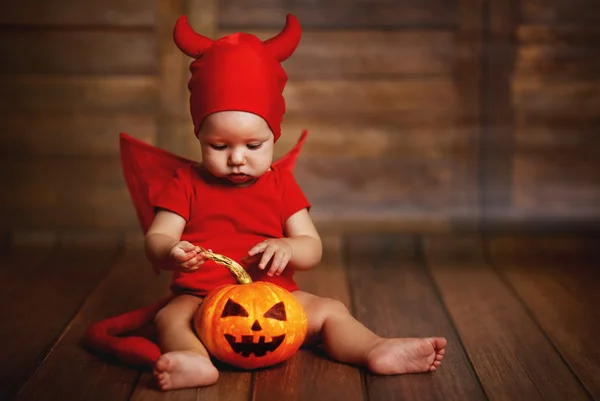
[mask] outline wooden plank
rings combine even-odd
[[[406,337],[443,336],[448,339],[447,352],[440,368],[433,373],[384,377],[366,376],[368,398],[374,400],[482,400],[486,399],[468,359],[460,345],[459,339],[429,278],[418,253],[416,239],[411,236],[352,235],[348,240],[346,247],[351,292],[355,306],[354,311],[356,318],[376,333],[384,337]]]
[[[598,269],[600,242],[599,237],[563,237],[537,236],[535,237],[492,237],[489,242],[491,256],[495,265],[525,303],[538,323],[543,329],[594,399],[600,399],[600,352],[596,344],[596,334],[600,328],[600,313],[597,306],[600,301],[600,293],[590,288],[600,281],[600,273]]]
[[[467,203],[476,224],[480,223],[482,211],[481,178],[479,174],[482,156],[480,143],[483,131],[484,97],[484,56],[486,23],[484,17],[487,3],[471,0],[463,0],[458,3],[456,38],[455,77],[458,105],[456,118],[458,125],[466,129],[466,140],[472,144],[470,148],[470,157],[464,157],[465,180],[469,183],[470,190],[464,192],[468,195]]]
[[[156,13],[158,17],[156,28],[156,39],[158,54],[158,84],[160,88],[158,103],[157,123],[158,129],[158,144],[162,148],[189,158],[197,154],[198,144],[192,130],[173,130],[174,126],[181,127],[182,121],[191,122],[189,114],[189,93],[187,85],[189,78],[189,65],[192,60],[179,50],[173,41],[173,27],[178,17],[183,14],[187,15],[190,24],[196,32],[209,37],[214,36],[215,22],[215,0],[205,1],[160,1],[156,2]]]
[[[152,31],[104,30],[59,31],[44,29],[16,29],[12,30],[3,30],[0,36],[0,51],[3,55],[3,62],[0,66],[0,73],[41,74],[138,74],[147,75],[156,73],[156,64],[154,35]]]
[[[440,0],[407,0],[400,3],[380,0],[366,2],[358,0],[348,1],[331,1],[325,2],[303,1],[265,0],[254,4],[250,7],[243,0],[224,0],[219,3],[219,23],[221,27],[232,28],[244,27],[265,28],[281,28],[285,21],[285,14],[291,13],[297,16],[304,28],[345,28],[419,26],[452,26],[455,22],[458,10],[456,2]]]
[[[541,218],[553,215],[599,217],[598,203],[600,199],[600,192],[598,170],[600,166],[598,159],[598,153],[573,152],[564,154],[558,154],[554,152],[539,152],[535,153],[518,153],[515,157],[515,184],[514,203],[515,207],[527,211],[532,217]]]
[[[9,156],[73,156],[86,155],[90,157],[99,156],[119,156],[119,133],[124,132],[149,144],[155,144],[157,136],[155,118],[153,114],[113,114],[109,115],[89,113],[53,112],[16,112],[0,114],[0,153]]]
[[[543,76],[553,80],[595,80],[600,69],[600,55],[598,43],[600,39],[600,28],[596,26],[577,25],[571,26],[554,26],[522,25],[517,28],[516,34],[519,44],[515,68],[515,79],[530,79]]]
[[[537,79],[518,80],[513,82],[513,97],[516,121],[519,127],[537,127],[541,126],[557,128],[580,129],[588,129],[600,120],[600,81],[557,81],[541,78]]]
[[[337,233],[343,232],[348,234],[363,233],[371,233],[375,234],[390,233],[396,234],[401,233],[412,233],[417,232],[435,234],[452,232],[458,229],[465,229],[464,222],[460,225],[438,214],[433,216],[428,213],[395,213],[391,212],[386,215],[375,215],[363,212],[356,215],[347,216],[346,218],[341,218],[325,214],[318,216],[313,215],[313,220],[318,230],[321,234]],[[470,230],[474,227],[472,220]]]
[[[363,394],[361,373],[357,368],[334,361],[309,348],[300,350],[291,359],[280,365],[255,373],[252,401],[281,400],[346,400],[350,401],[363,400]],[[342,242],[340,236],[323,236],[324,255],[321,264],[311,271],[305,272],[298,272],[295,277],[301,290],[323,297],[333,298],[342,301],[348,308],[352,307],[348,288],[348,283],[342,260]]]
[[[20,227],[39,228],[52,227],[57,229],[93,227],[100,230],[112,228],[137,227],[137,219],[122,175],[119,157],[39,157],[34,159],[4,158],[1,165],[12,172],[1,179],[5,192],[0,202],[2,211],[0,220],[8,227]]]
[[[433,218],[469,217],[469,192],[473,190],[470,183],[466,182],[462,163],[452,159],[422,158],[418,156],[414,158],[401,158],[396,157],[374,158],[332,157],[328,159],[320,157],[299,159],[295,171],[296,179],[313,205],[312,214],[316,217],[326,215],[340,219],[363,217],[372,218],[390,218],[410,215],[429,216]]]
[[[598,137],[597,132],[592,125],[587,129],[582,129],[554,128],[550,126],[528,127],[522,124],[515,133],[516,135],[515,153],[521,153],[523,156],[528,155],[538,155],[563,154],[565,158],[570,157],[574,159],[581,157],[585,157],[599,154],[600,148],[598,145]]]
[[[514,139],[514,129],[511,84],[516,53],[513,41],[513,34],[518,18],[518,1],[490,1],[484,16],[486,22],[483,61],[483,128],[480,140],[479,178],[481,187],[482,225],[487,226],[496,215],[503,214],[511,207],[513,181],[512,158]]]
[[[357,79],[373,77],[394,79],[399,78],[451,76],[453,72],[453,59],[455,51],[454,33],[450,30],[442,29],[418,29],[404,30],[354,30],[308,31],[303,33],[300,44],[294,54],[282,64],[290,81],[314,79]],[[252,30],[251,32],[264,41],[274,36],[280,31],[270,30]],[[218,38],[227,35],[233,31],[219,31]]]
[[[151,76],[83,76],[13,75],[0,76],[0,113],[13,112],[17,110],[40,111],[54,111],[87,112],[91,111],[144,113],[153,112],[156,108],[158,89],[155,77]]]
[[[140,246],[128,244],[122,257],[112,263],[108,273],[83,304],[58,342],[44,361],[19,394],[16,400],[54,400],[75,399],[98,400],[128,400],[140,373],[133,368],[106,360],[84,349],[80,342],[84,332],[90,324],[99,320],[150,304],[166,294],[169,275],[165,274],[155,278]]]
[[[524,0],[521,5],[521,17],[524,22],[547,23],[596,23],[600,18],[600,5],[596,2],[592,0],[574,0],[568,3],[561,0]]]
[[[23,265],[37,265],[49,257],[56,247],[57,241],[57,233],[53,230],[26,230],[20,229],[5,233],[5,238],[3,238],[3,248],[0,263],[0,269],[13,270],[18,270]],[[14,274],[10,272],[6,274]]]
[[[417,126],[421,128],[453,123],[457,113],[456,106],[458,99],[455,84],[449,79],[431,79],[429,80],[414,80],[400,81],[378,80],[334,81],[314,80],[299,82],[289,82],[284,91],[287,109],[286,116],[309,116],[323,118],[338,118],[352,115],[356,118],[370,118],[381,123],[391,123],[407,127]]]
[[[0,24],[5,25],[87,26],[92,25],[117,26],[129,27],[134,26],[153,26],[155,19],[154,10],[148,6],[148,2],[143,0],[91,0],[84,3],[76,0],[61,0],[50,3],[43,0],[28,0],[26,1],[9,3],[5,2],[0,3]]]
[[[425,158],[446,157],[456,157],[460,159],[473,158],[474,145],[470,140],[470,127],[458,128],[441,126],[421,129],[417,127],[400,127],[392,123],[384,123],[366,118],[355,118],[351,116],[341,119],[333,117],[329,118],[309,117],[297,116],[284,117],[282,125],[282,135],[276,144],[276,157],[282,156],[294,146],[303,130],[308,130],[309,135],[307,140],[303,146],[300,158],[315,157],[348,156],[361,158],[374,157],[389,157],[401,155],[418,155]]]
[[[430,271],[444,303],[476,371],[487,396],[492,399],[565,400],[588,400],[587,393],[541,330],[512,292],[484,259],[482,242],[475,237],[440,236],[427,238],[425,242],[425,252]]]
[[[0,351],[2,360],[11,362],[1,367],[0,399],[9,399],[17,392],[54,345],[84,300],[105,274],[109,265],[117,255],[118,245],[112,237],[82,235],[74,238],[61,238],[56,253],[45,252],[46,258],[32,257],[34,264],[19,262],[11,268],[4,270],[8,273],[3,279],[3,289],[0,293],[0,300],[5,307],[0,312],[0,320],[5,323],[0,333],[0,339],[3,345]]]

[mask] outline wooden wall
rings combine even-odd
[[[0,6],[0,150],[2,157],[0,220],[2,230],[137,230],[137,222],[120,171],[117,134],[122,130],[147,142],[188,157],[197,157],[187,106],[188,59],[173,45],[171,35],[174,20],[185,12],[196,30],[214,38],[240,29],[268,39],[282,28],[286,13],[293,12],[303,24],[304,35],[296,54],[284,64],[290,78],[285,94],[288,108],[276,155],[285,154],[305,127],[311,132],[295,173],[313,204],[313,216],[321,227],[362,227],[425,231],[440,231],[464,228],[596,227],[600,217],[600,97],[599,6],[592,0],[510,0],[414,0],[328,1],[156,0],[54,1],[26,0]]]

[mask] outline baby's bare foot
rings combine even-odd
[[[426,372],[435,370],[440,366],[445,350],[444,348],[447,343],[447,339],[440,337],[432,337],[430,338],[415,338],[401,339],[397,338],[387,339],[383,339],[372,348],[367,357],[367,366],[373,373],[385,375]]]
[[[154,373],[161,391],[183,388],[206,386],[210,385],[216,382],[219,374],[217,369],[212,364],[208,358],[194,352],[188,351],[177,351],[164,354],[159,358],[154,367]]]

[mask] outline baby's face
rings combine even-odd
[[[240,111],[224,111],[211,114],[204,120],[198,133],[198,138],[202,149],[203,163],[209,172],[217,177],[226,179],[237,186],[248,186],[269,170],[273,158],[274,136],[264,119],[254,114]]]

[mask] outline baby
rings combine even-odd
[[[341,302],[300,291],[293,279],[294,271],[311,269],[320,263],[322,251],[321,239],[308,213],[310,205],[290,172],[272,165],[274,144],[281,134],[280,124],[286,108],[282,94],[287,78],[280,64],[292,54],[300,40],[300,27],[294,16],[288,16],[286,26],[280,34],[264,42],[252,35],[238,33],[213,41],[192,31],[184,16],[177,21],[174,37],[179,48],[194,59],[190,68],[190,109],[202,155],[202,163],[176,170],[172,181],[152,200],[157,212],[146,237],[146,254],[155,267],[173,271],[171,288],[175,296],[156,316],[155,322],[162,354],[154,366],[154,374],[162,390],[211,385],[218,379],[219,373],[191,326],[192,317],[205,295],[216,286],[235,282],[229,272],[206,258],[198,245],[240,261],[253,279],[272,282],[292,292],[304,307],[308,320],[307,344],[321,343],[328,355],[341,362],[364,366],[374,373],[385,375],[433,371],[440,365],[445,351],[446,339],[440,337],[420,338],[380,338],[355,319]]]

